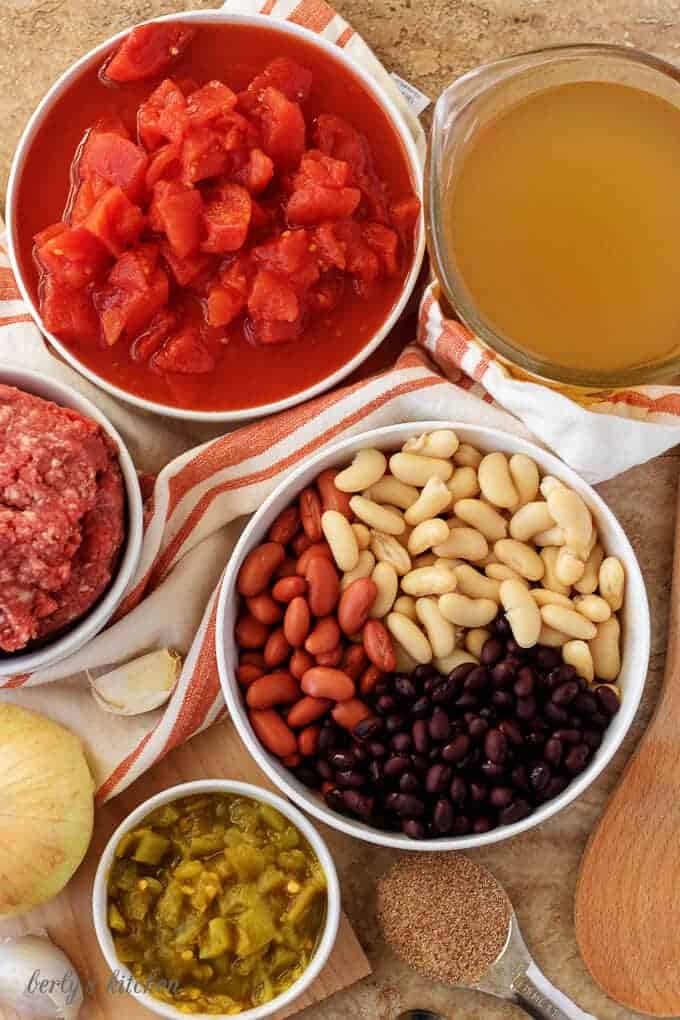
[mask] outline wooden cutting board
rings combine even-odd
[[[91,915],[91,896],[93,880],[100,855],[111,834],[126,815],[148,797],[173,785],[194,779],[225,778],[240,780],[273,789],[272,785],[249,756],[231,722],[226,721],[216,725],[169,755],[122,794],[97,812],[93,841],[85,861],[63,893],[50,903],[17,920],[0,924],[0,937],[46,929],[50,936],[68,955],[78,970],[86,992],[86,998],[79,1020],[148,1020],[154,1015],[129,996],[112,992],[106,988],[111,976],[97,943]],[[370,974],[371,968],[344,914],[337,942],[329,962],[309,992],[287,1009],[276,1014],[276,1020],[282,1020],[313,1004],[318,1003]],[[21,1020],[17,1013],[0,1008],[0,1020]]]
[[[583,857],[576,895],[575,914],[578,947],[593,978],[610,997],[637,1012],[660,1017],[680,1017],[680,504],[676,523],[673,577],[664,688],[653,718],[587,846]]]

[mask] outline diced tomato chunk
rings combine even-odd
[[[344,291],[344,280],[341,275],[327,275],[315,286],[308,292],[307,299],[310,308],[317,313],[326,313],[331,311],[340,304]]]
[[[38,248],[37,256],[44,269],[58,282],[75,289],[82,287],[99,279],[110,265],[110,256],[101,241],[86,229],[79,227],[66,229],[48,240]]]
[[[156,313],[167,304],[169,294],[168,279],[164,271],[157,267],[158,251],[156,246],[146,245],[123,254],[109,275],[107,286],[95,294],[95,306],[99,312],[104,338],[109,345],[116,343],[124,333],[132,339],[148,325]]]
[[[62,233],[68,229],[68,224],[62,221],[61,221],[45,228],[36,234],[35,234],[33,239],[35,245],[38,249],[48,241]]]
[[[313,184],[320,185],[327,188],[344,188],[348,184],[350,171],[349,164],[342,160],[335,159],[319,150],[311,149],[304,153],[300,165],[299,171],[293,182],[294,190]]]
[[[216,327],[223,327],[229,324],[242,313],[246,304],[245,296],[229,285],[217,284],[208,291],[207,306],[207,320],[210,325]]]
[[[356,245],[348,248],[347,257],[347,271],[358,278],[362,284],[369,284],[378,279],[381,274],[381,265],[378,257],[364,242],[360,242]]]
[[[348,237],[348,230],[354,229],[355,236],[358,240],[360,234],[359,230],[354,223],[328,223],[319,224],[314,233],[314,239],[319,255],[319,259],[326,269],[333,268],[344,271],[347,265],[346,248]]]
[[[68,287],[50,274],[43,279],[41,294],[41,314],[46,329],[62,339],[75,341],[97,343],[100,333],[99,322],[93,306],[89,289],[82,288],[78,289]]]
[[[257,270],[249,254],[240,253],[233,260],[223,273],[221,279],[222,285],[232,288],[245,300],[250,293]]]
[[[243,185],[251,194],[258,194],[266,189],[273,177],[274,171],[274,165],[271,158],[258,148],[254,148],[249,151],[247,163],[233,175],[237,181]]]
[[[147,191],[151,192],[158,180],[179,178],[182,167],[181,159],[182,147],[180,142],[171,142],[158,149],[150,159],[149,165],[146,176],[146,185]]]
[[[99,198],[84,221],[83,226],[99,239],[112,255],[119,256],[125,249],[138,241],[146,221],[141,209],[130,202],[123,190],[119,187],[111,187]]]
[[[184,374],[202,374],[212,371],[215,366],[215,359],[202,341],[199,331],[194,327],[187,327],[169,338],[161,350],[153,356],[152,363],[157,370],[164,372],[172,372]]]
[[[206,127],[202,127],[190,130],[185,137],[182,150],[182,180],[187,184],[193,184],[211,177],[219,176],[225,172],[228,166],[228,154],[224,147],[222,138],[218,132]]]
[[[361,200],[361,192],[356,188],[328,188],[317,185],[310,185],[293,193],[288,202],[286,210],[288,220],[291,225],[309,225],[331,220],[343,220],[351,217],[356,210]]]
[[[209,274],[213,266],[214,259],[210,255],[198,253],[181,258],[176,255],[168,242],[161,242],[161,252],[177,284],[182,287],[192,285],[199,277]]]
[[[323,113],[317,118],[315,130],[317,144],[320,150],[335,159],[346,162],[350,169],[349,183],[359,188],[365,201],[371,219],[381,222],[388,222],[388,212],[382,183],[375,172],[370,147],[366,138],[342,117]]]
[[[111,132],[98,132],[88,137],[78,164],[78,174],[81,180],[96,176],[109,184],[121,187],[132,201],[138,201],[144,193],[148,159],[143,149],[132,142]]]
[[[398,253],[399,239],[396,232],[379,223],[363,223],[361,227],[363,237],[367,245],[380,259],[387,275],[394,275],[399,269]]]
[[[249,333],[255,341],[262,344],[277,344],[291,341],[300,336],[304,327],[304,321],[302,315],[293,322],[276,321],[267,319],[259,320],[248,320]]]
[[[122,82],[136,81],[158,75],[180,56],[195,34],[195,28],[175,22],[157,22],[137,27],[122,41],[105,70],[105,76],[113,81]]]
[[[140,141],[149,150],[157,149],[164,141],[180,141],[187,122],[187,101],[183,93],[171,79],[165,79],[151,94],[146,102],[138,108],[137,123]]]
[[[398,200],[390,205],[389,211],[391,222],[403,240],[406,241],[412,233],[420,215],[421,207],[421,203],[419,199],[415,194],[411,196]]]
[[[272,159],[277,166],[284,170],[293,170],[297,168],[305,148],[306,129],[304,119],[299,105],[289,100],[282,92],[275,88],[267,87],[262,94],[261,111],[263,138],[263,149]]]
[[[109,183],[96,175],[94,175],[80,182],[72,206],[69,217],[72,224],[77,225],[85,220],[98,200],[110,187]]]
[[[210,253],[233,252],[241,248],[246,241],[252,210],[252,203],[249,193],[238,184],[229,183],[222,186],[216,196],[205,203],[204,210],[204,221],[207,235],[201,246],[202,250]]]
[[[188,96],[187,105],[187,113],[192,126],[198,127],[219,122],[236,107],[237,96],[229,87],[217,80],[213,80],[193,92]]]
[[[257,274],[248,301],[248,309],[251,316],[255,319],[264,319],[276,321],[293,322],[297,319],[300,313],[300,307],[297,294],[285,277],[262,268]]]
[[[147,330],[142,333],[134,342],[131,349],[133,359],[142,362],[147,362],[162,346],[165,341],[177,326],[177,318],[175,314],[165,307],[157,313],[152,320]]]
[[[200,192],[194,188],[187,188],[174,182],[180,190],[166,188],[158,197],[154,196],[155,212],[162,231],[165,233],[174,252],[180,258],[185,258],[198,250],[201,240],[203,228],[202,212],[203,204]]]
[[[306,229],[287,230],[278,237],[258,246],[253,249],[253,256],[260,266],[285,275],[295,273],[307,262],[313,259],[310,249],[310,234]]]
[[[299,104],[303,103],[308,99],[313,79],[312,72],[286,57],[277,57],[269,63],[262,74],[256,76],[249,84],[247,92],[239,94],[239,103],[250,113],[258,103],[260,94],[269,86],[273,86],[285,95],[291,101]]]

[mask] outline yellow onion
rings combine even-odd
[[[94,808],[93,799],[94,784],[79,740],[62,726],[37,713],[9,704],[0,704],[0,919],[23,913],[57,895],[71,878],[85,855],[92,836]]]

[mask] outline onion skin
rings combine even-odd
[[[21,914],[56,896],[69,881],[84,857],[92,836],[94,817],[94,785],[80,741],[65,728],[42,715],[12,704],[0,704],[0,897],[0,920]]]

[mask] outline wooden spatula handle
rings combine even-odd
[[[680,1016],[680,557],[680,514],[676,519],[674,561],[668,643],[664,686],[654,717],[586,847],[577,886],[575,909],[576,933],[582,956],[593,978],[610,997],[639,1012],[658,1017]]]

